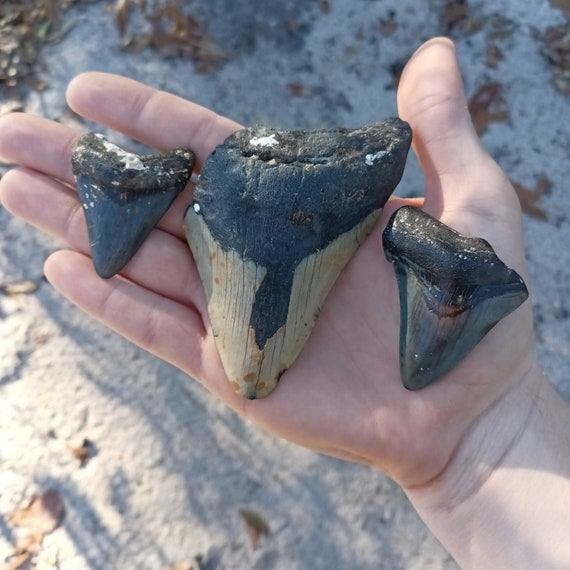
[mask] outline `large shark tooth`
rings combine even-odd
[[[195,199],[185,215],[184,228],[205,289],[211,325],[224,368],[236,392],[251,399],[266,396],[274,389],[282,373],[289,368],[303,348],[328,293],[345,265],[375,224],[381,209],[401,178],[411,140],[411,129],[397,118],[356,130],[287,131],[261,127],[239,130],[215,150],[205,163],[196,188]]]
[[[523,279],[499,259],[488,242],[480,238],[465,237],[417,208],[406,206],[394,212],[383,234],[383,242],[386,258],[393,263],[398,283],[401,313],[400,336],[400,369],[404,387],[414,390],[427,386],[454,368],[500,320],[520,306],[529,295]]]
[[[85,214],[93,262],[97,273],[104,278],[112,277],[127,264],[179,193],[183,190],[191,176],[195,158],[189,149],[177,149],[166,153],[141,156],[126,151],[106,140],[101,134],[87,133],[79,141],[72,155],[72,167],[76,179],[79,196]]]

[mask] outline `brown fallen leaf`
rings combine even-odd
[[[125,36],[129,20],[130,13],[129,6],[129,0],[116,0],[115,10],[117,27],[120,38]]]
[[[560,10],[570,12],[570,0],[551,0],[551,4],[553,8],[560,9]]]
[[[520,183],[512,182],[514,188],[520,201],[522,210],[533,217],[543,220],[547,220],[547,214],[543,209],[536,205],[536,202],[543,196],[549,192],[551,186],[551,182],[545,175],[541,175],[537,181],[534,189],[527,188]]]
[[[26,506],[18,509],[8,516],[8,521],[13,525],[24,529],[25,533],[19,538],[6,570],[19,570],[34,555],[39,551],[44,537],[54,531],[62,521],[65,514],[65,507],[57,489],[48,489],[40,495],[34,496]]]
[[[291,82],[293,83],[288,83],[286,86],[291,95],[296,97],[300,97],[302,96],[304,92],[304,88],[302,84],[298,82]]]
[[[97,449],[94,443],[90,439],[85,438],[79,446],[73,447],[70,448],[72,454],[78,459],[80,463],[80,467],[84,467],[90,459],[97,455]]]
[[[33,88],[37,85],[43,85],[43,81],[36,76],[43,70],[40,61],[40,53],[45,43],[57,41],[69,30],[69,19],[61,18],[61,12],[69,8],[72,0],[28,0],[24,2],[20,0],[0,0],[0,88],[11,93],[21,94],[17,87],[23,84],[27,84]],[[4,95],[0,93],[0,99],[6,99]]]
[[[378,24],[377,28],[380,34],[384,37],[388,37],[392,35],[397,31],[399,27],[399,23],[396,17],[396,10],[389,10],[387,13],[385,18],[382,18]]]
[[[570,25],[567,23],[557,26],[549,27],[544,35],[538,38],[542,41],[542,52],[547,59],[551,67],[553,74],[553,83],[555,88],[562,93],[566,95],[570,95]]]
[[[51,334],[47,332],[37,332],[32,336],[31,341],[34,346],[40,346],[44,345],[50,340],[51,336]]]
[[[139,51],[147,47],[154,48],[165,57],[171,57],[186,56],[194,62],[197,71],[203,73],[220,67],[227,59],[226,55],[207,32],[205,25],[191,15],[185,13],[180,3],[167,2],[162,4],[157,3],[150,12],[144,9],[144,5],[133,7],[138,8],[150,27],[150,31],[142,34],[126,38],[122,45],[123,49],[130,51]],[[124,26],[123,35],[126,35],[127,21],[125,20],[120,24]]]
[[[18,570],[22,569],[24,565],[29,561],[32,556],[33,552],[23,552],[19,553],[15,553],[7,559],[7,566],[5,566],[3,570]]]
[[[65,512],[65,507],[57,489],[48,489],[40,495],[34,496],[26,506],[18,509],[9,516],[9,520],[13,525],[26,528],[32,534],[43,537],[45,535],[50,533],[58,527],[64,516]]]
[[[263,517],[254,511],[246,509],[240,509],[239,513],[245,524],[248,536],[252,549],[255,550],[258,546],[259,541],[262,535],[268,535],[270,531],[269,525]]]
[[[0,285],[0,293],[4,293],[5,295],[12,296],[24,294],[30,294],[35,292],[38,288],[38,284],[31,280],[23,280],[23,281],[8,283]]]
[[[481,87],[473,96],[469,102],[469,108],[474,126],[480,136],[487,128],[490,123],[506,121],[508,118],[508,114],[502,94],[501,84],[496,83],[490,83]]]
[[[397,31],[399,27],[399,23],[394,20],[387,20],[385,21],[381,21],[378,26],[378,30],[380,34],[384,37],[389,37]]]
[[[14,112],[20,112],[24,110],[24,106],[22,102],[17,100],[10,100],[0,104],[0,117],[7,114]]]
[[[486,50],[486,61],[488,66],[494,69],[498,67],[503,58],[503,55],[499,47],[493,44],[488,44]]]
[[[472,17],[467,0],[451,0],[446,3],[444,7],[444,20],[447,34],[457,31],[466,34],[473,34],[481,28],[482,23]]]

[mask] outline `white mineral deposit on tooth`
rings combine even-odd
[[[256,137],[251,138],[249,142],[250,145],[256,147],[274,147],[279,145],[279,141],[276,138],[276,134],[271,134],[270,136],[266,136]]]
[[[131,153],[123,153],[122,152],[123,156],[120,162],[125,165],[125,168],[133,170],[141,170],[141,171],[145,169],[145,167],[139,156]]]
[[[371,154],[370,153],[365,156],[365,161],[366,165],[371,166],[373,166],[376,161],[383,157],[386,153],[387,152],[382,150],[375,153]]]

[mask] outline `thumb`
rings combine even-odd
[[[482,146],[471,121],[454,45],[449,39],[437,38],[427,42],[418,49],[408,63],[402,75],[398,92],[398,107],[401,118],[409,122],[413,131],[413,147],[426,178],[426,196],[424,210],[439,218],[446,218],[448,213],[462,211],[485,214],[490,205],[501,206],[504,200],[506,210],[511,208],[512,192],[501,171]]]

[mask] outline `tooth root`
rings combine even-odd
[[[120,271],[131,259],[179,193],[183,190],[191,175],[195,156],[187,149],[178,149],[167,153],[141,156],[126,152],[97,134],[89,133],[81,138],[72,154],[72,165],[77,184],[78,192],[85,216],[93,262],[97,273],[104,278],[111,277]]]
[[[205,289],[211,326],[225,371],[236,392],[250,399],[264,397],[274,389],[281,375],[293,364],[308,338],[326,297],[345,265],[373,227],[385,202],[399,181],[402,174],[411,138],[409,127],[398,119],[352,131],[343,130],[304,132],[257,128],[240,131],[215,150],[205,163],[195,193],[195,200],[186,213],[184,228]]]
[[[482,239],[463,236],[416,208],[407,206],[400,209],[392,216],[383,234],[383,242],[386,258],[394,264],[399,291],[401,313],[400,336],[400,370],[404,386],[411,390],[417,390],[430,384],[454,368],[500,320],[520,306],[528,296],[528,291],[521,277],[498,258],[489,243]]]

